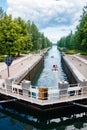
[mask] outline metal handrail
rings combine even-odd
[[[79,96],[79,97],[86,96],[87,96],[87,86],[85,86],[81,87],[81,90],[79,91],[74,92],[76,91],[73,92],[72,91],[70,95],[69,93],[66,89],[64,89],[60,91],[59,92],[58,88],[52,89],[47,89],[49,90],[44,92],[42,91],[39,95],[38,88],[34,88],[27,91],[29,92],[27,94],[22,92],[20,95],[20,92],[18,93],[19,92],[15,93],[10,89],[7,89],[6,86],[3,88],[0,87],[0,93],[5,93],[3,94],[9,95],[10,94],[14,96],[14,94],[24,97],[30,98],[28,97],[32,98],[36,99],[35,98],[39,100],[46,100],[55,99],[59,99],[64,97],[68,97],[67,98]],[[65,91],[66,90],[66,92],[62,93],[62,91]],[[62,94],[60,94],[61,91]],[[37,93],[36,91],[37,89]],[[53,91],[54,90],[56,91]]]

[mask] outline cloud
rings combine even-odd
[[[68,32],[61,31],[61,36],[59,30],[62,30],[63,27],[66,30],[74,29],[76,24],[78,23],[80,16],[82,12],[82,9],[86,3],[87,0],[72,0],[74,1],[68,0],[31,0],[33,1],[29,0],[7,0],[8,4],[7,14],[12,14],[13,18],[20,16],[21,17],[27,21],[27,20],[34,21],[37,26],[38,26],[39,30],[45,32],[43,33],[54,42],[55,40],[55,42],[59,39],[56,39],[60,37],[58,37],[58,33],[61,37],[64,33],[65,36]],[[54,35],[54,39],[53,41],[53,37]]]
[[[57,42],[55,41],[57,41],[61,38],[59,37],[66,36],[72,31],[72,28],[71,27],[61,26],[63,27],[59,26],[61,27],[57,26],[59,27],[48,27],[44,29],[43,29],[40,31],[46,35],[44,36],[46,36],[52,41],[55,43]]]

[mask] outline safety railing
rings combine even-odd
[[[9,95],[16,98],[21,99],[27,100],[27,101],[29,100],[30,102],[30,99],[34,99],[34,100],[36,99],[41,101],[46,100],[48,101],[53,100],[58,100],[62,99],[60,100],[65,99],[65,100],[68,99],[76,99],[74,98],[78,99],[76,98],[80,99],[85,98],[83,97],[87,98],[87,86],[73,85],[71,86],[73,86],[71,90],[70,85],[67,89],[63,89],[61,90],[56,87],[56,88],[51,87],[53,88],[32,88],[32,85],[28,90],[22,91],[24,90],[14,91],[9,88],[7,90],[6,86],[0,87],[0,93],[4,94],[5,95]]]

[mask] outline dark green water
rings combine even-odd
[[[2,106],[0,106],[0,130],[33,130],[87,130],[87,113],[85,112],[80,113],[76,114],[72,114],[66,113],[66,118],[65,116],[61,117],[60,118],[56,116],[56,120],[55,118],[48,120],[47,118],[47,121],[43,120],[44,121],[38,121],[37,118],[34,117],[27,114],[24,114],[19,111],[19,112],[15,110],[12,109],[2,108]],[[45,63],[42,72],[34,83],[35,86],[44,86],[53,87],[57,87],[59,81],[63,80],[67,80],[67,78],[65,74],[62,69],[61,64],[61,60],[60,53],[55,46],[50,49],[45,59]],[[53,64],[57,64],[58,66],[58,70],[57,72],[53,72],[52,69]],[[53,58],[51,57],[52,55],[53,57]]]

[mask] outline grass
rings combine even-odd
[[[0,55],[0,62],[3,62],[4,60],[4,55]]]
[[[79,50],[71,49],[67,49],[64,47],[58,47],[58,48],[61,52],[65,52],[67,54],[73,54],[80,53]]]
[[[64,53],[68,54],[72,54],[81,53],[77,50],[66,50],[66,52]]]
[[[86,52],[82,52],[79,54],[87,56],[87,51]]]
[[[67,49],[64,47],[58,47],[58,48],[61,52],[65,52],[67,54],[73,54],[71,55],[79,53],[82,55],[87,56],[87,51],[83,51],[72,49]]]

